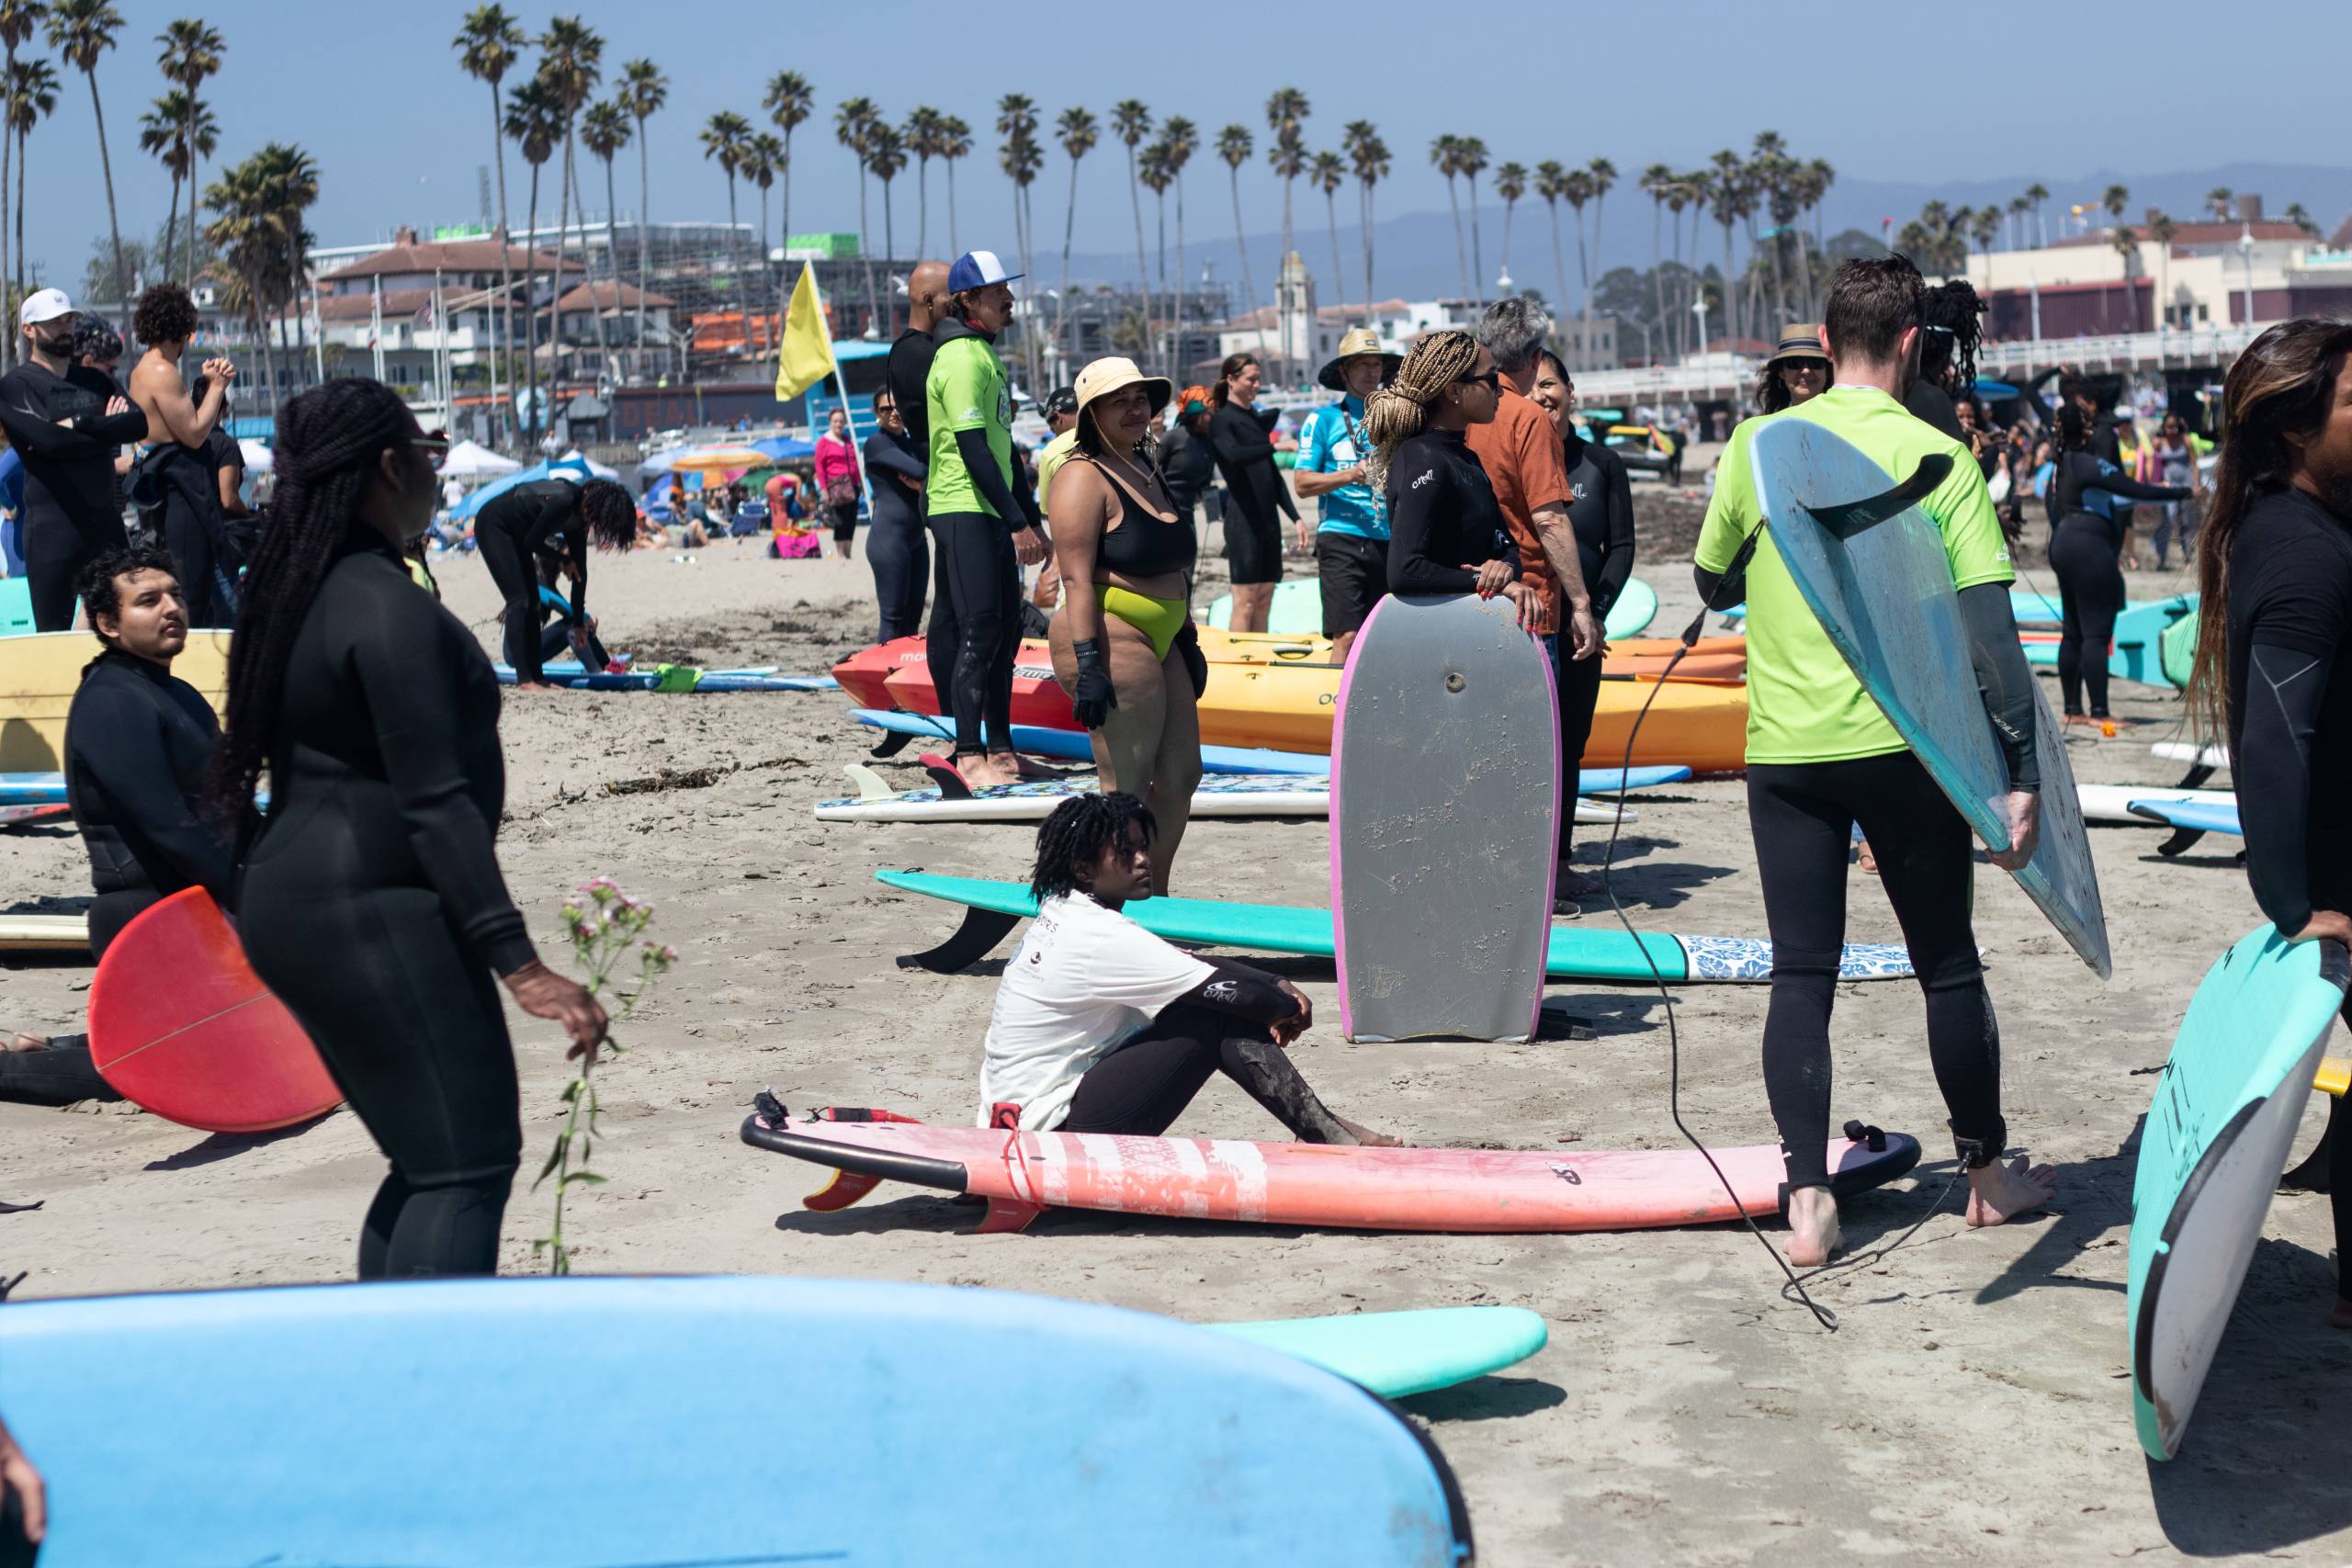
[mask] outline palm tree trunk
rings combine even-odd
[[[1670,337],[1669,321],[1667,310],[1664,274],[1663,224],[1666,209],[1663,200],[1654,197],[1653,269],[1656,306],[1658,321],[1658,329],[1661,338]]]
[[[637,217],[639,265],[637,269],[636,286],[639,293],[635,320],[634,362],[638,377],[641,379],[645,374],[646,325],[644,295],[648,288],[649,256],[649,239],[647,210],[650,204],[650,155],[646,145],[645,120],[639,118],[638,139],[640,155],[640,209]]]
[[[0,126],[0,281],[10,277],[8,214],[11,193],[9,172],[15,151],[12,135],[4,126]],[[5,372],[13,364],[16,333],[0,331],[0,372]],[[0,84],[12,79],[16,52],[13,45],[6,51],[6,74],[0,77]]]
[[[1161,310],[1159,319],[1164,322],[1171,319],[1172,308],[1169,292],[1167,234],[1167,200],[1164,187],[1155,192],[1157,232],[1158,290]],[[1159,341],[1163,371],[1173,377],[1174,351],[1170,339],[1164,333]]]
[[[536,435],[538,426],[538,383],[536,339],[535,278],[536,247],[526,241],[524,282],[526,384],[526,397],[520,423],[526,434],[532,437],[528,444],[536,457],[537,445]],[[528,207],[527,231],[535,235],[540,165],[533,164]]]
[[[1336,191],[1327,190],[1327,224],[1334,262],[1333,282],[1336,298],[1333,303],[1344,305],[1344,275],[1336,225]]]
[[[1184,361],[1183,300],[1188,276],[1183,188],[1180,174],[1176,181],[1177,258],[1174,290],[1171,300],[1170,313],[1175,333],[1175,357],[1185,377],[1190,375]]]
[[[168,276],[169,259],[176,248],[177,221],[182,178],[175,173],[173,179],[163,255],[164,268]]]
[[[574,167],[574,204],[579,213],[583,263],[587,269],[593,321],[594,327],[599,360],[598,371],[594,380],[600,382],[609,363],[610,349],[604,314],[594,294],[594,268],[586,246],[585,201],[577,181],[577,164]],[[615,284],[616,309],[618,301],[618,281],[611,203],[611,164],[607,161],[608,188],[607,229],[607,269]]]
[[[1372,218],[1372,186],[1367,183],[1359,181],[1360,241],[1363,255],[1365,298],[1368,317],[1373,298]]]
[[[956,178],[955,170],[956,160],[951,157],[945,160],[946,173],[949,252],[955,254],[962,254],[957,250],[956,237],[957,225],[956,216]]]
[[[1555,280],[1559,292],[1555,304],[1555,316],[1566,310],[1566,293],[1564,254],[1557,219],[1557,200],[1546,197],[1551,236],[1555,254]]]
[[[1145,235],[1140,210],[1140,185],[1134,149],[1131,145],[1127,150],[1131,205],[1137,254],[1139,286],[1144,295],[1147,339],[1149,333],[1151,309],[1151,283],[1146,256]]]
[[[1723,231],[1724,259],[1723,278],[1724,310],[1726,337],[1741,336],[1736,328],[1737,297],[1733,261],[1733,224],[1726,217],[1720,221]],[[1702,342],[1700,347],[1703,353],[1704,345]]]
[[[1579,311],[1579,320],[1589,324],[1590,319],[1591,293],[1589,258],[1580,205],[1572,203],[1577,230],[1581,298]]]
[[[780,227],[785,244],[788,247],[792,231],[789,220],[791,166],[790,132],[787,129],[784,137],[786,153],[781,173],[782,187],[779,205]],[[788,268],[779,268],[776,282],[777,312],[780,322],[787,307],[787,295],[786,278]],[[640,301],[640,340],[643,305]],[[639,288],[645,288],[644,281],[640,277]]]
[[[118,296],[118,308],[121,314],[120,330],[126,341],[130,340],[130,302],[120,240],[116,198],[111,178],[110,155],[107,149],[100,98],[94,70],[85,71],[91,93],[109,215],[109,226],[115,285]]]
[[[1597,265],[1603,262],[1600,254],[1601,247],[1603,213],[1601,197],[1596,196],[1594,199],[1595,216],[1593,234],[1592,259]],[[1589,280],[1584,306],[1584,318],[1589,326],[1590,321],[1591,302]],[[1604,278],[1608,275],[1604,263],[1602,266]]]
[[[759,351],[763,356],[769,347],[768,313],[763,299],[769,276],[769,203],[768,187],[763,186],[760,187],[761,213],[760,277],[762,286],[758,292],[762,299],[756,305],[759,323]],[[752,305],[752,295],[747,294],[747,306]],[[751,313],[747,309],[747,327]]]
[[[197,181],[198,158],[195,143],[194,126],[198,105],[192,85],[187,92],[187,109],[182,128],[183,142],[187,157],[190,225],[187,251],[188,259],[183,286],[192,289],[196,235]],[[162,270],[167,279],[170,274],[171,246],[167,238]]]
[[[1471,297],[1475,300],[1482,299],[1485,286],[1483,265],[1482,237],[1480,233],[1476,189],[1476,175],[1466,175],[1469,197],[1470,234],[1472,248],[1474,290]]]
[[[28,133],[20,131],[17,138],[15,225],[15,260],[17,294],[19,300],[25,296],[25,276],[26,270],[24,232],[25,175]]]
[[[884,179],[881,183],[885,213],[886,237],[886,262],[895,256],[894,224],[891,194],[891,180]],[[885,307],[879,322],[881,337],[886,342],[893,340],[896,336],[889,307]]]
[[[1060,359],[1069,291],[1070,254],[1074,231],[1075,186],[1080,159],[1074,156],[1071,161],[1066,210],[1065,238],[1061,253],[1060,286],[1057,301],[1056,324],[1052,347],[1057,359],[1056,378],[1061,377]]]
[[[927,253],[928,197],[927,186],[928,155],[918,158],[919,219],[917,253],[919,259]]]
[[[1245,304],[1251,316],[1255,316],[1254,279],[1248,258],[1241,205],[1238,195],[1238,166],[1229,166],[1230,184],[1238,247],[1243,278]],[[1260,354],[1262,358],[1268,349],[1262,324],[1259,329]]]
[[[863,254],[863,267],[868,310],[868,323],[873,325],[878,315],[878,305],[875,288],[872,259],[868,236],[867,179],[865,166],[862,153],[859,157],[859,192],[861,251]],[[730,195],[730,217],[732,211]]]
[[[1469,261],[1454,176],[1450,173],[1446,176],[1450,207],[1457,243],[1457,263],[1460,280],[1463,286],[1463,297],[1466,300],[1473,297],[1469,283]]]
[[[549,423],[564,368],[563,324],[561,319],[566,275],[564,266],[570,238],[572,150],[570,126],[567,122],[561,163],[559,167],[559,224],[552,291],[555,304],[550,316],[550,356],[548,366]]]
[[[510,433],[514,428],[499,388],[498,365],[502,356],[511,372],[514,353],[512,246],[503,159],[503,136],[500,118],[497,84],[489,84],[492,100],[493,148],[499,201],[498,224],[502,235],[501,275],[501,301],[503,327],[492,360],[491,432],[493,445],[497,445],[502,423]]]

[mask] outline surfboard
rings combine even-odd
[[[1967,645],[1949,562],[1938,528],[1915,503],[1884,517],[1842,517],[1838,510],[1871,498],[1893,497],[1889,474],[1838,435],[1808,421],[1778,419],[1765,425],[1755,439],[1756,477],[1777,554],[1846,662],[1979,838],[1996,851],[2009,847],[2005,810],[2008,776],[1973,679],[1953,679],[1953,660],[1965,664]],[[2105,979],[2112,967],[2095,867],[2059,726],[2036,683],[2037,753],[2041,780],[2040,840],[2033,857],[2013,876],[2094,972]]]
[[[28,577],[17,576],[0,579],[0,637],[12,637],[34,633],[36,626],[32,610]]]
[[[2197,642],[2200,626],[2199,612],[2192,609],[2165,627],[2158,635],[2158,657],[2162,673],[2166,683],[2181,690],[2187,690],[2193,674]]]
[[[86,953],[89,943],[86,915],[0,914],[0,952],[22,953],[38,952]]]
[[[2109,667],[2111,676],[2166,689],[2177,689],[2182,684],[2167,674],[2165,638],[2169,631],[2195,611],[2199,595],[2192,593],[2129,605],[2116,619]]]
[[[1714,1149],[1721,1178],[1697,1150],[1684,1146],[1623,1152],[1364,1147],[933,1126],[913,1122],[792,1118],[773,1126],[755,1114],[740,1130],[745,1143],[845,1174],[807,1201],[820,1211],[842,1208],[884,1179],[990,1199],[989,1229],[1017,1229],[1049,1206],[1204,1220],[1378,1231],[1480,1234],[1554,1234],[1653,1228],[1725,1222],[1780,1212],[1786,1166],[1778,1145]],[[1826,1151],[1832,1188],[1840,1197],[1869,1190],[1909,1172],[1919,1156],[1916,1139],[1856,1125],[1862,1137],[1833,1139]]]
[[[200,887],[175,893],[132,919],[109,946],[92,982],[88,1028],[94,1064],[107,1082],[142,1108],[179,1123],[210,1132],[252,1134],[310,1120],[341,1104],[342,1094],[300,1025],[253,972],[235,932],[210,895]]]
[[[621,671],[585,672],[574,662],[569,671],[557,666],[543,666],[542,674],[551,684],[569,689],[612,692],[717,693],[721,692],[814,692],[838,689],[832,677],[784,676],[773,673],[773,666],[722,671],[666,664]],[[511,666],[501,664],[493,667],[502,684],[514,685],[517,676]]]
[[[2169,788],[2151,786],[2077,784],[2077,797],[2086,821],[2145,827],[2162,819],[2132,809],[2135,804],[2155,807],[2198,807],[2235,804],[2233,792],[2226,789]]]
[[[51,1506],[43,1563],[124,1565],[211,1562],[507,1564],[571,1568],[697,1564],[1206,1562],[1253,1568],[1325,1562],[1393,1568],[1453,1568],[1472,1556],[1468,1519],[1445,1460],[1393,1409],[1343,1377],[1241,1338],[1145,1313],[987,1290],[765,1277],[571,1278],[345,1284],[14,1303],[0,1317],[11,1429],[40,1460]],[[550,1398],[575,1416],[631,1436],[628,1485],[549,1432]],[[778,1371],[789,1347],[822,1349],[797,1378]],[[367,1368],[365,1397],[321,1397],[350,1384]]]
[[[2222,769],[2230,768],[2230,758],[2227,748],[2216,745],[2200,747],[2189,742],[2171,741],[2154,743],[2150,749],[2152,754],[2163,760],[2180,761],[2192,766]]]
[[[72,807],[64,802],[52,802],[48,804],[0,806],[0,829],[22,828],[46,822],[62,824],[72,817]]]
[[[17,806],[50,805],[63,803],[67,799],[63,773],[51,771],[0,773],[0,805]]]
[[[91,633],[84,632],[33,633],[9,638],[0,662],[0,773],[52,771],[62,768],[66,718],[85,666],[103,649]],[[225,703],[229,632],[198,629],[190,633],[185,651],[175,660],[171,673],[193,685],[219,713]]]
[[[1768,940],[1648,932],[1639,938],[1595,926],[1555,926],[1550,932],[1545,971],[1553,978],[1650,983],[1655,976],[1671,983],[1764,983],[1770,977],[1771,944]],[[1334,958],[1336,942],[1329,910],[1295,906],[1234,903],[1162,896],[1127,904],[1123,911],[1144,928],[1173,942],[1264,953]],[[1018,920],[1034,916],[1036,908],[1026,884],[884,869],[874,874],[884,885],[966,908],[965,928],[934,950],[900,958],[900,964],[954,973],[998,946]],[[1849,981],[1907,979],[1913,975],[1906,949],[1899,944],[1849,944],[1841,953],[1840,978]]]
[[[1319,636],[1322,626],[1320,581],[1311,577],[1286,581],[1277,585],[1269,610],[1268,632],[1288,636]],[[1630,578],[1604,621],[1604,637],[1611,639],[1636,637],[1650,625],[1657,611],[1657,598],[1650,586],[1638,578]],[[1231,625],[1232,597],[1229,592],[1213,599],[1206,607],[1207,625],[1224,630]]]
[[[1611,640],[1635,637],[1649,627],[1658,611],[1658,601],[1654,589],[1638,577],[1629,577],[1604,619],[1603,637]]]
[[[2206,975],[2190,1003],[2142,1126],[2134,1186],[2127,1307],[2135,1427],[2149,1457],[2163,1461],[2176,1455],[2244,1279],[2351,973],[2343,948],[2324,941],[2291,945],[2266,924],[2233,945]]]
[[[1340,1031],[1345,1039],[1381,1042],[1440,1036],[1490,1041],[1532,1039],[1540,1016],[1553,907],[1561,791],[1557,700],[1550,656],[1517,622],[1517,609],[1506,597],[1389,595],[1377,602],[1353,646],[1340,688],[1332,738],[1330,881]]]
[[[1542,1317],[1527,1309],[1504,1305],[1433,1308],[1208,1325],[1211,1330],[1316,1364],[1385,1398],[1398,1398],[1451,1386],[1505,1369],[1539,1352],[1548,1341],[1548,1330]]]
[[[1202,747],[1204,771],[1210,773],[1278,773],[1328,775],[1331,764],[1328,755],[1251,748]],[[1579,770],[1576,786],[1582,795],[1601,795],[1682,782],[1693,776],[1690,767],[1659,765],[1628,769],[1602,768]],[[941,716],[855,707],[848,711],[861,725],[910,739],[955,740],[954,722]],[[1086,732],[1012,725],[1012,744],[1021,752],[1059,760],[1088,761],[1093,757]]]
[[[2233,794],[2226,792],[2212,792],[2222,796],[2218,800],[2203,802],[2185,802],[2158,795],[2133,795],[2129,809],[2143,819],[2197,832],[2213,832],[2240,837],[2243,832],[2239,808]]]

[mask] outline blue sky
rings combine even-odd
[[[995,169],[994,99],[1023,90],[1051,114],[1074,103],[1102,112],[1128,95],[1214,130],[1236,119],[1263,137],[1263,100],[1276,85],[1296,85],[1310,97],[1309,147],[1335,146],[1345,119],[1373,118],[1398,160],[1380,199],[1383,217],[1445,209],[1445,184],[1425,164],[1429,139],[1444,130],[1484,137],[1496,161],[1611,157],[1630,185],[1648,162],[1690,165],[1768,126],[1854,180],[2075,179],[2099,168],[2145,174],[2253,160],[2313,164],[2344,161],[2331,62],[2314,55],[2301,83],[2281,79],[2282,49],[2344,36],[2341,5],[2280,0],[2232,11],[2165,0],[2136,7],[1926,6],[1907,3],[1646,4],[1596,23],[1609,8],[1495,0],[1473,8],[1342,0],[1288,6],[976,7],[864,0],[834,5],[727,0],[662,6],[582,0],[575,10],[606,37],[608,68],[642,54],[665,66],[672,105],[650,127],[655,219],[724,216],[724,178],[699,156],[694,132],[715,109],[758,114],[763,82],[787,67],[813,80],[821,110],[796,137],[793,227],[854,227],[857,194],[848,157],[831,143],[830,113],[841,97],[863,93],[897,118],[921,102],[963,115],[982,141],[958,179],[964,239],[1012,250],[1005,183]],[[136,146],[138,115],[160,90],[152,39],[173,16],[200,13],[226,37],[226,70],[208,89],[230,158],[272,138],[300,142],[324,170],[313,230],[330,244],[478,215],[477,171],[490,153],[488,90],[459,73],[449,41],[466,7],[438,0],[358,14],[287,0],[213,0],[202,6],[117,0],[129,26],[99,72],[126,232],[148,232],[164,215],[169,180]],[[77,279],[87,245],[107,225],[86,84],[71,73],[56,116],[34,131],[28,184],[29,250],[54,278]],[[1122,147],[1112,141],[1091,154],[1080,176],[1079,250],[1132,247]],[[1191,225],[1203,236],[1231,226],[1224,167],[1204,153],[1186,176]],[[1036,196],[1041,250],[1057,241],[1069,169],[1052,149]],[[1241,192],[1253,232],[1278,222],[1278,185],[1260,161],[1244,174]],[[901,243],[913,227],[912,175],[898,185]],[[624,154],[622,207],[634,206],[634,152]],[[544,12],[510,5],[529,29],[544,26]],[[509,162],[510,197],[522,201],[517,157]],[[1233,21],[1254,15],[1263,26],[1238,36]],[[1612,210],[1633,223],[1635,197]]]

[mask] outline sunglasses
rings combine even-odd
[[[409,438],[408,444],[424,454],[436,472],[443,467],[452,444],[447,438],[420,435]]]
[[[1483,385],[1489,392],[1498,392],[1501,377],[1498,369],[1491,369],[1484,373],[1468,375],[1458,378],[1456,384],[1468,385]]]

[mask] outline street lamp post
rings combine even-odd
[[[2255,321],[2255,307],[2253,272],[2253,256],[2255,243],[2249,224],[2243,220],[2238,245],[2245,266],[2245,323],[2250,330]]]
[[[1692,309],[1698,319],[1698,352],[1702,357],[1706,351],[1706,305],[1702,291],[1693,302]]]

